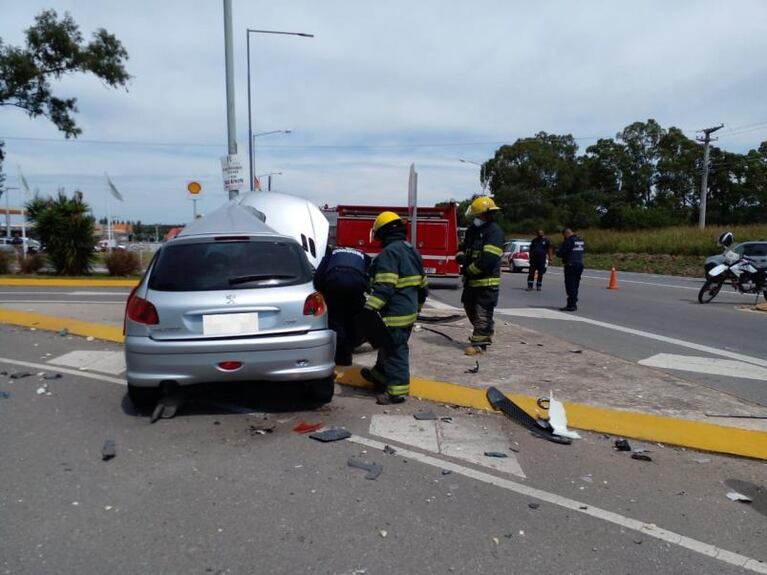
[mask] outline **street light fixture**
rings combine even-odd
[[[482,163],[470,160],[459,158],[459,162],[466,163],[478,166],[481,168],[481,179],[482,195],[486,195],[485,167],[484,163]]]
[[[278,175],[282,175],[282,172],[269,172],[271,173],[266,173],[255,176],[257,177],[255,178],[259,180],[260,183],[260,178],[264,177],[268,177],[268,184],[267,191],[271,191],[272,183],[272,176]]]
[[[248,129],[249,151],[249,169],[250,191],[254,191],[254,176],[255,170],[254,166],[253,145],[252,119],[251,106],[251,84],[250,47],[250,35],[255,33],[264,34],[282,35],[295,36],[307,38],[314,38],[314,34],[291,32],[249,29],[246,29],[247,59],[247,88],[248,110]],[[290,131],[286,131],[283,133],[290,133]]]
[[[250,155],[249,162],[251,173],[251,191],[253,191],[255,184],[254,185],[255,179],[259,176],[252,176],[255,172],[255,150],[256,146],[255,142],[255,138],[265,136],[279,134],[283,134],[287,135],[292,133],[292,129],[286,129],[282,130],[274,130],[256,133],[251,135],[249,149]]]

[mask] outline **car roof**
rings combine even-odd
[[[257,235],[277,237],[295,241],[294,239],[279,233],[267,225],[261,218],[262,214],[254,208],[240,205],[237,201],[229,201],[212,212],[188,225],[169,243],[184,239],[199,238],[215,235]]]

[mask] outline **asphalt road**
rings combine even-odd
[[[507,309],[506,320],[534,329],[561,337],[574,343],[634,361],[644,360],[660,353],[711,358],[723,358],[712,350],[746,356],[742,362],[767,368],[767,346],[763,343],[767,330],[767,314],[745,310],[754,303],[754,297],[723,290],[710,304],[699,304],[696,296],[703,281],[688,278],[621,272],[618,277],[619,290],[607,290],[609,271],[584,270],[579,296],[578,312],[571,315],[593,322],[563,321],[564,313],[553,313],[566,303],[561,268],[553,268],[544,276],[543,291],[526,292],[526,273],[503,273],[499,309]],[[713,373],[669,370],[677,375],[767,406],[767,382]],[[460,290],[442,289],[440,282],[435,282],[432,298],[447,304],[460,307]],[[615,329],[616,326],[674,339],[675,343]],[[546,310],[546,314],[522,318],[519,311],[531,308]],[[739,373],[736,366],[732,373]]]
[[[117,377],[57,368],[48,362],[74,350],[120,351],[119,345],[0,325],[0,390],[9,394],[0,398],[0,542],[0,568],[3,573],[359,573],[728,573],[767,572],[764,542],[767,531],[766,464],[631,442],[651,450],[652,462],[637,461],[612,449],[612,439],[591,433],[570,446],[555,445],[533,437],[499,416],[411,400],[400,409],[377,407],[369,394],[341,388],[332,404],[318,409],[301,403],[298,393],[281,387],[234,386],[195,390],[177,417],[150,425],[146,415],[134,412]],[[489,468],[376,437],[369,428],[372,418],[410,414],[423,410],[472,422],[480,429],[500,426],[497,441],[509,441],[527,478],[506,475]],[[355,434],[350,440],[323,445],[291,430],[300,420],[346,427]],[[365,472],[346,466],[352,456],[384,465],[378,480],[365,480]],[[733,488],[755,498],[752,504],[735,503],[724,497]],[[116,441],[116,458],[102,462],[101,448],[107,438]],[[58,372],[62,378],[47,381],[37,374]],[[397,450],[393,455],[382,452],[384,442]],[[23,371],[32,375],[11,380],[9,375]],[[750,572],[722,559],[746,563]],[[740,555],[725,555],[712,545]]]

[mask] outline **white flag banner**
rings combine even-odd
[[[123,197],[111,180],[107,174],[106,177],[110,192],[111,193],[113,197],[120,201],[124,201]]]

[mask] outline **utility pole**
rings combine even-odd
[[[708,183],[709,159],[709,145],[712,140],[711,134],[723,128],[723,123],[718,126],[700,130],[704,134],[703,138],[696,139],[704,144],[704,149],[703,168],[700,194],[699,229],[705,229],[706,221],[706,207]]]
[[[232,4],[231,0],[223,0],[224,16],[225,56],[226,86],[227,117],[228,139],[228,152],[229,156],[237,156],[237,151],[234,88],[233,53],[232,18]],[[238,190],[229,190],[229,200],[236,198],[238,194]]]

